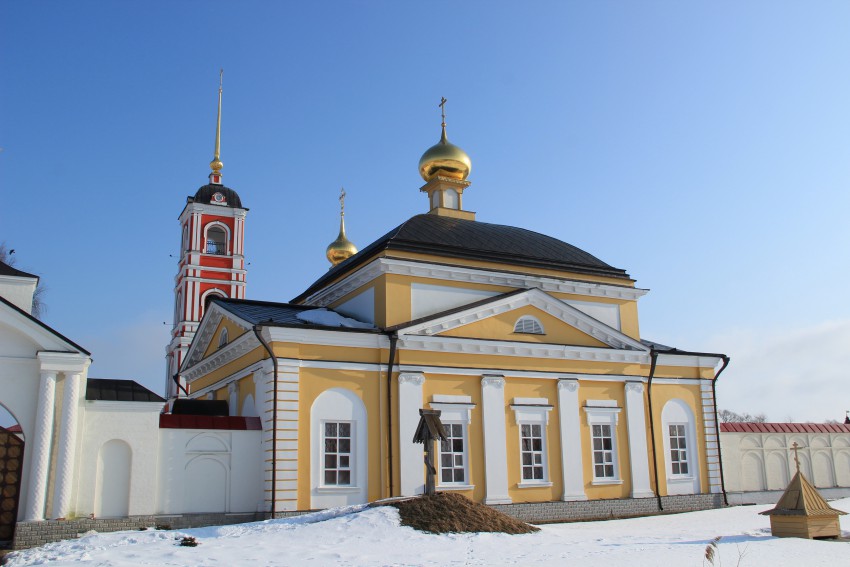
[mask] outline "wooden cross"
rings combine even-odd
[[[798,451],[800,448],[797,442],[792,443],[792,451],[794,451],[794,458],[796,465],[796,469],[799,474],[800,471],[800,463],[798,455]]]
[[[442,126],[445,126],[445,104],[448,100],[444,97],[441,97],[441,102],[438,106],[441,108],[442,120]]]
[[[341,214],[344,215],[344,204],[346,193],[344,189],[345,188],[341,188],[339,199],[341,210]]]

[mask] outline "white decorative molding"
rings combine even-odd
[[[558,390],[565,390],[569,392],[576,392],[578,389],[578,379],[559,379],[558,386]]]
[[[262,345],[252,331],[244,333],[221,349],[217,350],[212,354],[191,366],[194,361],[188,358],[185,363],[187,369],[182,372],[181,376],[190,384],[199,378],[209,373],[214,370],[223,366]],[[196,335],[196,339],[193,343],[192,351],[200,336]],[[200,342],[204,342],[203,337]],[[196,352],[201,352],[200,348]]]
[[[485,471],[485,504],[503,504],[512,502],[508,490],[505,406],[504,391],[505,381],[503,376],[485,375],[481,379],[483,412],[482,416],[484,443]]]
[[[420,386],[424,383],[425,379],[424,375],[421,373],[400,373],[398,379],[400,385],[409,384],[416,386]]]
[[[628,381],[625,385],[625,393],[635,393],[642,394],[644,390],[644,385],[642,382],[634,381]]]
[[[549,422],[549,414],[554,407],[548,404],[548,400],[544,398],[538,399],[514,398],[513,403],[509,406],[514,412],[515,418],[515,422],[519,425],[523,423],[534,423],[546,426]],[[528,403],[524,400],[539,400],[535,403]]]
[[[561,379],[558,384],[558,401],[562,473],[564,491],[562,497],[562,501],[581,501],[587,499],[584,489],[583,464],[584,452],[582,448],[578,390],[579,384],[577,379]]]
[[[635,301],[646,294],[649,290],[617,285],[596,283],[567,279],[491,270],[470,268],[387,258],[377,258],[341,280],[319,290],[304,300],[304,304],[326,306],[383,274],[396,274],[448,281],[518,288],[537,288],[550,292]]]
[[[655,495],[650,485],[649,456],[646,438],[646,434],[648,427],[646,420],[644,400],[644,385],[640,382],[626,382],[625,387],[625,396],[627,431],[629,442],[629,449],[631,470],[632,488],[631,497],[636,498],[651,497]]]
[[[631,350],[646,354],[651,349],[640,342],[601,322],[560,300],[536,288],[532,288],[520,293],[496,299],[488,303],[423,322],[400,328],[399,333],[405,336],[420,334],[434,335],[530,305],[539,309],[615,349]]]

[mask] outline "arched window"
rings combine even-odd
[[[662,411],[662,421],[664,440],[665,459],[667,478],[667,495],[700,493],[699,466],[696,449],[696,439],[695,422],[692,410],[684,400],[678,399],[672,399],[666,403]]]
[[[183,226],[183,231],[182,236],[180,254],[182,258],[183,253],[187,252],[189,249],[188,226],[187,224]]]
[[[545,332],[542,325],[538,319],[532,316],[521,316],[516,322],[514,328],[514,333],[535,334],[545,334]]]
[[[212,224],[208,226],[206,233],[206,241],[205,252],[208,254],[227,255],[228,242],[227,241],[228,233],[225,226],[218,224]]]
[[[202,316],[209,304],[213,298],[226,298],[227,296],[221,289],[213,288],[208,290],[202,294],[201,301],[199,317]]]
[[[223,328],[220,333],[219,336],[218,349],[222,348],[228,344],[228,332],[227,328]]]

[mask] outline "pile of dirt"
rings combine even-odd
[[[399,510],[402,525],[408,526],[421,531],[438,534],[447,533],[476,532],[497,532],[511,534],[522,534],[536,532],[538,528],[511,517],[485,505],[473,502],[460,494],[450,493],[437,493],[431,496],[424,496],[393,502],[386,504],[395,507]]]

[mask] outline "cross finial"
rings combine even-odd
[[[800,471],[800,463],[798,453],[798,451],[800,448],[797,442],[792,443],[792,449],[794,452],[794,458],[796,465],[796,469],[799,474]]]
[[[445,120],[446,117],[445,112],[445,105],[447,101],[446,97],[441,97],[441,101],[439,105],[437,105],[441,108],[442,122],[442,126],[444,129],[446,125]]]
[[[344,216],[344,208],[346,192],[345,193],[344,187],[341,187],[341,189],[339,199],[341,211],[341,216]]]

